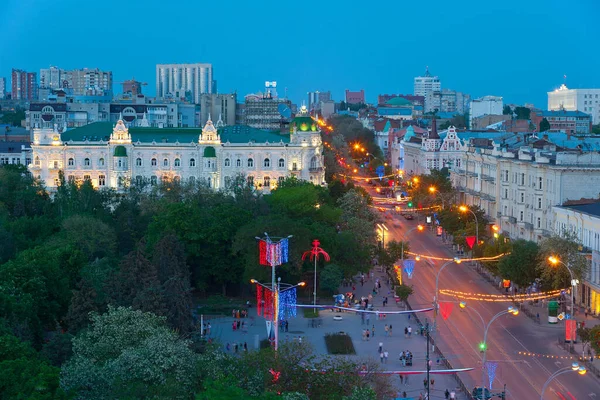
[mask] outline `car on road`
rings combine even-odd
[[[405,213],[404,215],[403,215],[406,220],[413,220],[414,218],[412,214]]]

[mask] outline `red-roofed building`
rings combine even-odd
[[[345,102],[348,104],[366,104],[365,98],[365,94],[363,89],[357,92],[353,92],[347,89],[345,91]]]

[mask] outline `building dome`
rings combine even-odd
[[[394,97],[386,102],[385,104],[389,106],[412,106],[412,102],[402,97]]]
[[[123,146],[116,146],[114,150],[114,157],[127,157],[127,151],[125,147]]]

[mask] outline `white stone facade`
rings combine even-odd
[[[290,135],[280,135],[259,130],[258,134],[268,138],[262,143],[243,135],[245,142],[235,142],[236,134],[230,134],[226,140],[221,140],[219,133],[210,119],[198,135],[199,129],[167,129],[135,128],[136,133],[130,134],[130,130],[120,119],[109,134],[108,140],[63,140],[71,131],[62,134],[52,129],[34,129],[32,163],[28,166],[33,175],[42,179],[50,190],[55,190],[59,182],[59,171],[63,171],[66,179],[80,181],[89,178],[95,187],[121,189],[130,183],[147,182],[154,185],[162,181],[179,180],[183,182],[202,181],[214,189],[225,188],[234,177],[243,174],[259,189],[268,191],[276,186],[279,180],[292,175],[315,184],[324,184],[324,169],[320,131],[303,132],[294,128]],[[90,125],[81,129],[91,129]]]
[[[600,124],[600,89],[569,89],[564,83],[560,88],[550,92],[548,92],[548,110],[556,110],[579,111],[592,115],[592,124]]]

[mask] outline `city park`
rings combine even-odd
[[[452,395],[490,397],[504,391],[492,385],[498,365],[486,359],[489,327],[506,318],[524,318],[526,302],[560,300],[562,308],[551,307],[549,317],[570,320],[569,304],[588,264],[580,258],[578,244],[571,238],[552,237],[539,244],[508,239],[490,225],[481,209],[454,204],[455,192],[443,171],[407,178],[385,165],[369,131],[356,126],[356,120],[341,117],[330,120],[323,132],[328,187],[288,179],[269,195],[259,195],[241,175],[227,192],[215,192],[200,185],[164,184],[149,191],[133,186],[124,194],[96,190],[87,182],[79,184],[64,181],[53,197],[19,165],[0,168],[0,296],[1,389],[8,397],[25,398],[105,398],[298,398],[347,399],[443,397]],[[449,321],[461,311],[481,318],[481,340],[478,345],[483,361],[463,368],[451,368],[452,355],[439,356],[439,319]],[[463,292],[440,285],[440,277],[460,271],[469,263],[503,278],[509,292],[494,295]],[[411,242],[431,231],[439,233],[459,252],[453,257],[436,257],[411,250]],[[435,289],[421,308],[411,309],[412,277],[435,275]],[[417,224],[390,241],[388,226],[398,211],[415,218]],[[597,352],[596,330],[565,323],[565,335],[585,341]],[[479,313],[474,304],[505,303],[507,308],[488,319]],[[482,373],[475,388],[460,386],[460,376],[472,369]],[[399,199],[385,196],[391,182],[406,194]],[[558,373],[586,373],[584,362]],[[242,319],[247,328],[233,334],[233,321]],[[412,354],[411,365],[402,365],[398,354]],[[409,326],[421,334],[413,336],[400,330]],[[231,310],[243,310],[249,318],[238,318]],[[425,266],[432,261],[443,264],[434,270]],[[383,313],[382,297],[392,300]],[[355,291],[358,305],[347,299]],[[376,336],[361,341],[364,331]],[[376,281],[383,286],[371,295]]]

